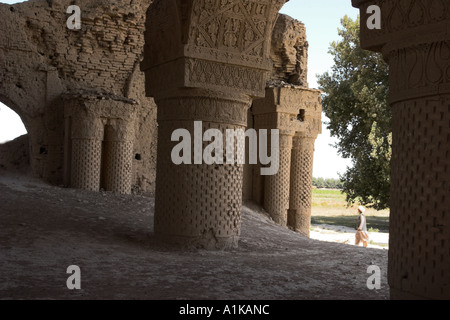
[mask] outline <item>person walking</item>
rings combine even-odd
[[[358,210],[358,217],[357,222],[355,227],[357,231],[355,235],[355,245],[358,246],[362,242],[364,247],[367,247],[368,245],[369,236],[367,232],[367,225],[366,218],[364,214],[365,210],[365,208],[359,205]]]

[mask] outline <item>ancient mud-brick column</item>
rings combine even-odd
[[[290,193],[289,199],[288,226],[292,229],[304,235],[309,237],[310,233],[310,229],[312,198],[313,163],[314,157],[314,147],[315,141],[322,130],[321,114],[322,110],[321,101],[321,92],[317,90],[300,88],[287,89],[288,90],[283,103],[293,109],[297,111],[297,126],[299,126],[293,139],[293,146],[291,160]]]
[[[288,106],[280,104],[281,94],[289,94],[280,87],[270,87],[266,89],[266,95],[265,99],[254,100],[253,111],[256,130],[268,130],[268,141],[271,141],[270,132],[273,129],[279,129],[279,147],[278,151],[279,157],[274,161],[279,161],[277,165],[271,164],[278,167],[277,174],[264,176],[263,205],[265,209],[276,223],[287,227],[287,220],[289,204],[289,198],[291,166],[292,139],[300,123],[297,120],[298,108],[289,108]],[[260,170],[256,170],[255,175],[260,175]],[[275,146],[271,146],[268,150],[272,150]]]
[[[94,191],[99,191],[100,187],[101,168],[102,156],[102,143],[104,131],[104,126],[102,120],[98,118],[91,118],[85,115],[80,114],[71,117],[70,129],[71,131],[71,173],[70,184],[72,188]]]
[[[450,299],[450,211],[450,32],[450,3],[446,1],[406,1],[354,0],[353,5],[361,9],[361,43],[364,48],[383,53],[390,67],[390,103],[393,110],[393,150],[391,176],[391,205],[389,263],[388,276],[392,299],[417,298]],[[381,29],[369,29],[366,23],[370,15],[366,13],[369,5],[378,5],[381,9]]]
[[[113,120],[109,120],[107,125],[105,127],[105,134],[103,148],[103,164],[102,185],[105,190],[121,194],[130,194],[132,185],[132,162],[133,158],[134,130],[134,123],[115,119]]]
[[[133,149],[135,137],[135,125],[136,109],[134,101],[100,93],[82,91],[77,93],[69,93],[63,96],[65,123],[64,151],[65,155],[64,166],[64,180],[66,185],[74,188],[95,191],[102,189],[116,193],[125,194],[131,194]]]
[[[278,129],[280,137],[279,152],[279,169],[277,174],[264,177],[264,188],[263,205],[266,211],[270,214],[274,221],[283,226],[287,226],[309,237],[309,231],[311,211],[314,143],[321,130],[321,110],[320,91],[308,89],[298,86],[291,85],[271,86],[266,89],[266,98],[254,101],[253,110],[255,125],[255,129]],[[255,175],[259,175],[259,170],[256,170]]]
[[[289,193],[290,179],[291,161],[292,139],[294,132],[281,130],[280,132],[279,151],[279,158],[274,161],[279,161],[278,166],[279,170],[277,174],[273,175],[268,175],[265,177],[264,192],[264,208],[271,216],[274,221],[282,226],[287,226],[287,216],[289,204]]]
[[[293,143],[290,188],[290,195],[288,219],[288,225],[294,230],[308,237],[310,234],[311,210],[312,204],[312,190],[313,170],[314,146],[317,136],[309,136],[304,132],[294,135]]]
[[[242,203],[243,166],[236,164],[220,164],[208,165],[202,161],[202,147],[197,141],[192,143],[191,161],[177,165],[172,161],[171,152],[179,142],[172,142],[172,134],[178,129],[188,130],[193,140],[197,137],[201,138],[206,129],[217,129],[225,136],[227,129],[244,129],[247,122],[247,112],[253,97],[263,97],[267,74],[272,69],[269,59],[270,37],[278,12],[286,0],[246,1],[235,0],[217,1],[193,0],[184,1],[168,0],[155,0],[149,8],[147,18],[146,44],[142,69],[146,74],[147,94],[155,98],[158,108],[158,148],[155,217],[155,234],[169,242],[213,249],[236,247],[240,231],[240,214]],[[194,128],[194,121],[202,121],[201,129]]]

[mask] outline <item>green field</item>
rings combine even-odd
[[[313,189],[312,210],[312,224],[324,224],[344,226],[354,228],[357,217],[357,204],[351,207],[347,207],[346,196],[339,190],[335,190]],[[389,232],[389,210],[378,211],[373,209],[367,209],[365,214],[367,218],[367,223],[369,231]]]

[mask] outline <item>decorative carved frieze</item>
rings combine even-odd
[[[421,34],[431,36],[438,33],[444,33],[448,32],[447,21],[450,17],[450,3],[446,0],[352,0],[353,6],[359,8],[361,13],[361,42],[363,47],[379,51],[387,42],[409,39],[413,40],[416,36]],[[366,22],[370,15],[367,11],[367,8],[372,5],[377,5],[381,10],[381,28],[372,30],[366,28]]]
[[[415,43],[398,43],[385,46],[384,51],[385,56],[390,65],[390,101],[394,102],[403,100],[412,99],[423,96],[450,93],[450,40],[441,39],[428,36],[423,38],[422,41]]]
[[[203,87],[221,90],[235,90],[256,97],[263,97],[268,74],[272,68],[272,63],[269,57],[272,31],[279,10],[286,0],[267,0],[263,1],[245,0],[189,0],[185,1],[167,0],[155,0],[148,11],[145,51],[141,69],[145,71],[148,83],[147,88],[148,95],[154,96],[164,90],[179,87]]]
[[[317,137],[322,131],[321,112],[322,112],[321,99],[321,93],[319,90],[307,89],[299,87],[289,88],[291,87],[268,87],[266,90],[266,99],[259,99],[254,101],[253,110],[255,117],[255,125],[259,128],[270,128],[298,132],[302,132],[308,135]]]

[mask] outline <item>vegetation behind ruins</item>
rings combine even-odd
[[[354,228],[357,215],[356,210],[357,204],[348,207],[346,199],[346,194],[339,190],[323,189],[313,189],[312,210],[312,224],[324,224]],[[370,231],[389,232],[389,210],[376,210],[369,207],[366,212],[368,227]]]
[[[327,72],[317,78],[320,88],[324,93],[323,100],[323,109],[326,115],[331,120],[326,124],[332,136],[337,138],[336,148],[342,157],[352,159],[352,166],[340,177],[343,182],[343,189],[346,193],[348,201],[352,203],[360,203],[379,210],[389,208],[390,198],[390,170],[392,135],[391,123],[392,117],[391,110],[388,104],[388,67],[381,54],[370,52],[362,49],[360,43],[360,24],[359,19],[354,21],[347,16],[342,19],[342,28],[338,31],[342,40],[331,43],[329,52],[334,58],[334,65],[331,72]]]

